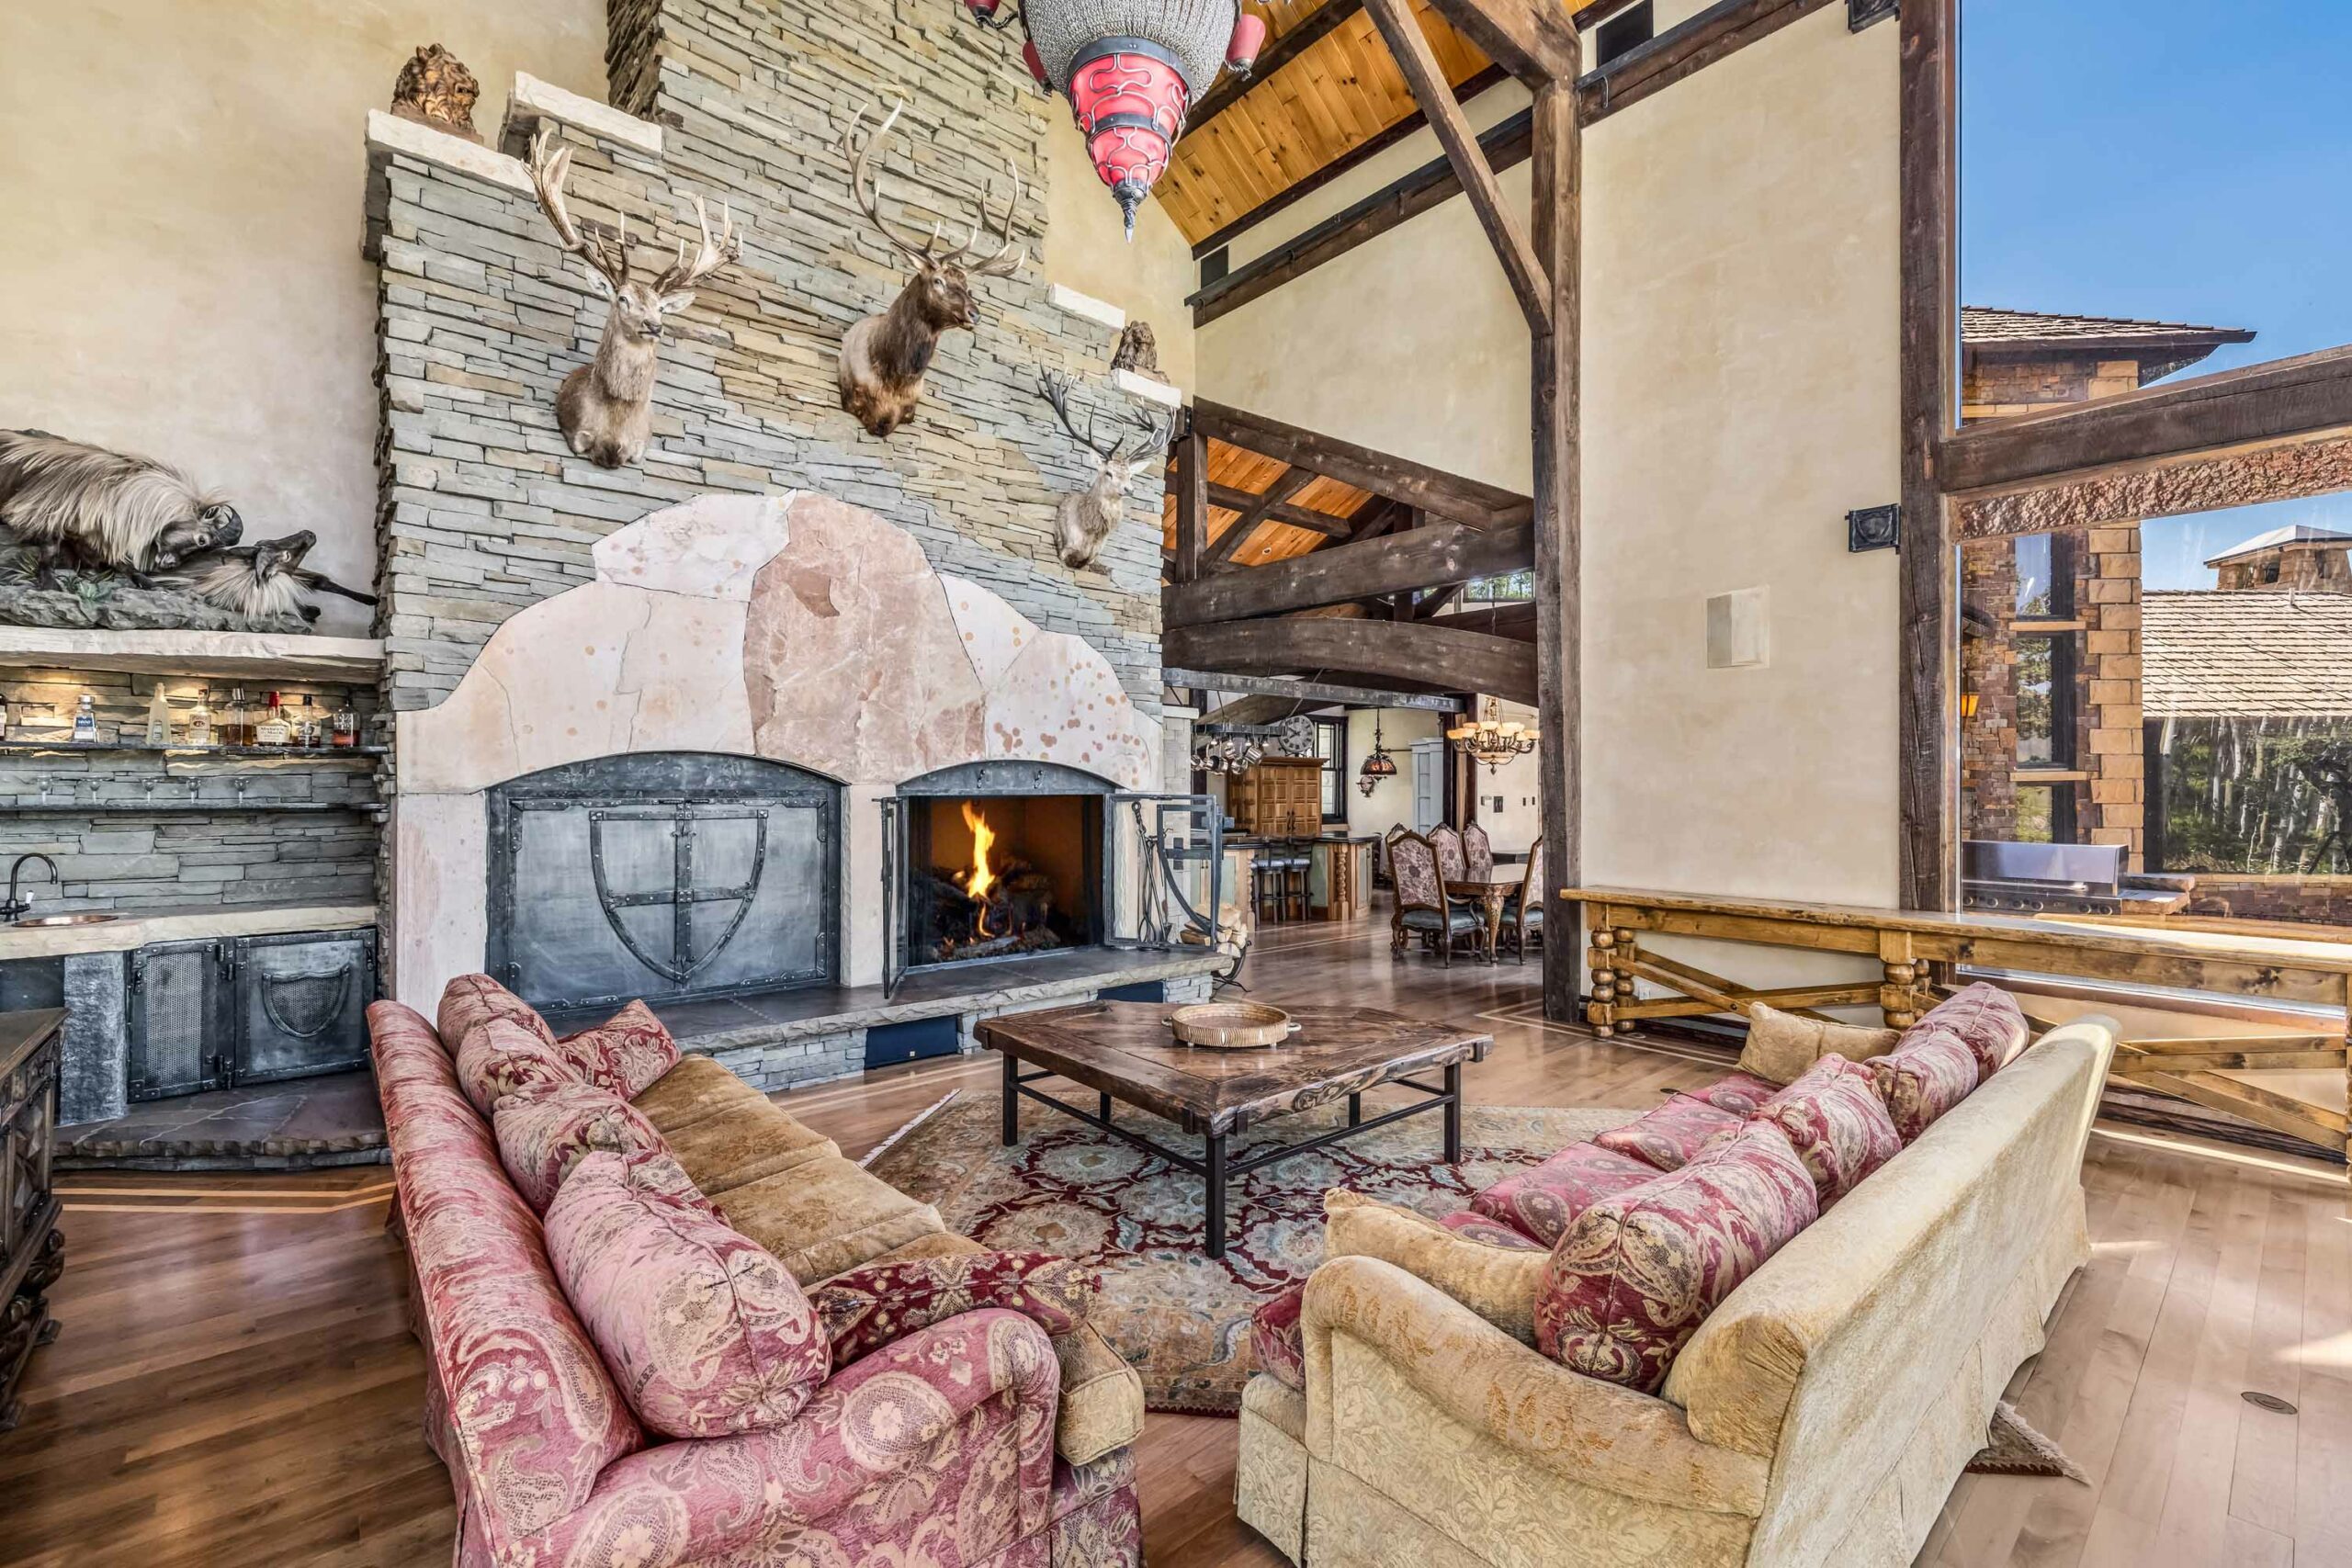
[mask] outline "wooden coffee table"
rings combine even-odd
[[[1370,1009],[1304,1007],[1288,1010],[1301,1027],[1284,1044],[1258,1050],[1227,1051],[1190,1047],[1175,1043],[1166,1023],[1170,1004],[1108,1002],[995,1017],[978,1024],[978,1039],[1003,1055],[1002,1142],[1018,1142],[1020,1099],[1024,1096],[1111,1134],[1205,1179],[1207,1256],[1225,1256],[1227,1179],[1430,1111],[1443,1111],[1443,1160],[1461,1161],[1461,1066],[1485,1058],[1492,1035],[1450,1024],[1424,1022]],[[1345,1100],[1348,1120],[1342,1127],[1238,1160],[1227,1159],[1228,1138],[1258,1123]],[[1204,1140],[1204,1156],[1195,1160],[1113,1123],[1114,1100],[1148,1111]],[[1098,1112],[1090,1112],[1032,1088],[1036,1079],[1065,1077],[1098,1092]],[[1419,1092],[1421,1099],[1366,1119],[1360,1100],[1363,1090],[1392,1082]],[[1443,1075],[1436,1085],[1411,1076],[1432,1071]]]

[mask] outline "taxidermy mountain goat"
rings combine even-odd
[[[34,551],[36,579],[43,587],[56,587],[59,566],[114,570],[144,588],[151,585],[148,573],[172,571],[197,554],[238,541],[243,522],[233,506],[168,465],[36,431],[0,431],[0,525]]]
[[[253,546],[220,548],[202,558],[191,566],[187,585],[197,596],[220,608],[254,619],[266,621],[289,616],[315,622],[321,612],[307,600],[305,590],[328,592],[371,607],[379,603],[376,596],[345,587],[302,564],[318,539],[312,531],[304,530],[275,539],[258,541]]]
[[[1026,253],[1011,237],[1023,189],[1018,168],[1007,160],[1015,186],[998,237],[1001,245],[989,259],[974,263],[980,229],[945,254],[940,252],[943,225],[936,224],[920,246],[906,240],[882,218],[871,163],[875,149],[888,138],[906,106],[901,102],[861,148],[855,138],[865,111],[862,105],[844,134],[841,147],[850,158],[853,197],[879,234],[914,270],[888,310],[857,321],[844,336],[839,365],[841,403],[873,436],[887,437],[914,414],[941,336],[948,330],[976,328],[978,313],[971,278],[1012,276],[1025,264]],[[984,226],[989,215],[984,200],[979,216]]]
[[[529,168],[539,203],[563,247],[586,262],[591,283],[611,306],[594,360],[569,374],[558,393],[558,423],[571,451],[605,468],[618,468],[638,463],[650,437],[650,406],[663,328],[667,319],[694,303],[695,284],[741,258],[729,209],[723,205],[721,231],[713,237],[701,197],[693,197],[700,240],[691,260],[681,239],[673,264],[650,283],[632,279],[625,217],[615,233],[582,230],[569,214],[563,189],[571,161],[571,147],[549,148],[551,132],[543,130],[532,144]]]
[[[1093,454],[1099,463],[1095,477],[1087,491],[1061,498],[1057,512],[1057,548],[1063,564],[1078,570],[1091,565],[1123,520],[1125,491],[1137,471],[1157,459],[1173,434],[1172,421],[1130,416],[1130,431],[1107,447],[1097,436],[1091,411],[1082,433],[1068,406],[1072,383],[1057,373],[1046,374],[1040,391],[1069,434]]]

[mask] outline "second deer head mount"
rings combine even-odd
[[[912,274],[888,310],[855,322],[844,336],[838,369],[842,404],[873,436],[887,437],[913,415],[942,333],[955,328],[973,329],[978,319],[971,278],[1012,276],[1025,264],[1026,253],[1012,237],[1023,189],[1018,166],[1006,160],[1014,183],[992,256],[975,262],[981,227],[950,251],[941,252],[943,224],[935,224],[921,244],[910,243],[881,217],[871,165],[876,148],[888,138],[906,107],[901,101],[861,147],[856,138],[865,112],[863,105],[842,137],[842,149],[851,159],[851,189],[860,208],[888,244],[914,268]],[[989,214],[983,199],[979,220],[985,227]]]
[[[1173,434],[1173,419],[1150,418],[1130,412],[1119,438],[1106,446],[1097,436],[1091,411],[1082,432],[1073,418],[1069,405],[1072,384],[1067,377],[1049,371],[1039,389],[1065,430],[1099,459],[1095,479],[1085,491],[1062,497],[1057,511],[1057,547],[1063,563],[1076,570],[1090,566],[1123,520],[1126,488],[1139,469],[1159,459]]]
[[[691,258],[681,238],[673,263],[650,283],[632,278],[625,216],[614,232],[582,229],[569,214],[563,191],[572,150],[567,145],[550,146],[552,132],[544,130],[532,142],[529,168],[539,203],[563,247],[586,262],[591,282],[611,305],[594,361],[571,372],[559,390],[558,423],[571,451],[608,469],[637,464],[650,436],[650,408],[665,320],[694,302],[695,284],[740,260],[742,247],[734,231],[730,210],[723,204],[720,232],[713,236],[702,197],[693,197],[700,241]]]

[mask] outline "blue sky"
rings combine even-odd
[[[2352,343],[2352,5],[2340,0],[1962,0],[1962,268],[1967,303],[2254,328],[2255,343],[2221,350],[2188,376]],[[2297,521],[2352,531],[2352,496],[2336,495],[2149,525],[2143,565],[2150,588],[2211,587],[2202,559],[2259,532]]]

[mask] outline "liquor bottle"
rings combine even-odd
[[[172,742],[172,716],[170,705],[160,684],[153,694],[146,717],[145,740],[148,747],[167,748]]]
[[[219,730],[219,743],[227,747],[248,747],[254,744],[252,716],[242,688],[232,688]]]
[[[295,733],[297,745],[306,749],[318,749],[322,743],[322,734],[320,718],[311,694],[305,694],[302,697]]]
[[[96,744],[99,739],[94,697],[86,692],[80,694],[72,728],[72,741],[78,744]]]
[[[334,748],[347,749],[356,748],[358,743],[358,720],[356,713],[347,702],[336,709],[332,721],[332,743]]]
[[[214,743],[213,721],[209,703],[209,690],[200,689],[194,707],[189,716],[185,742],[191,747],[208,747]]]
[[[272,692],[267,694],[265,714],[254,728],[253,744],[262,747],[286,747],[291,741],[291,727],[286,716],[279,694]]]

